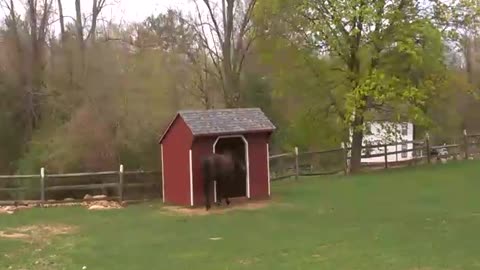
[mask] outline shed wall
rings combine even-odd
[[[190,205],[190,181],[189,158],[189,152],[193,138],[191,131],[181,117],[177,117],[173,122],[169,130],[163,139],[162,143],[163,147],[163,169],[165,197],[165,202],[182,205]]]
[[[268,161],[267,144],[269,139],[269,135],[264,133],[259,133],[257,134],[250,134],[246,136],[249,143],[249,155],[250,163],[249,161],[250,179],[250,195],[252,199],[261,199],[269,197],[268,190],[269,181],[268,176]]]

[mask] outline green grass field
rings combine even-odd
[[[156,269],[187,270],[200,269],[357,269],[374,270],[378,269],[425,270],[448,269],[480,269],[480,162],[467,162],[454,164],[378,172],[352,177],[304,178],[297,182],[291,180],[273,184],[274,199],[267,208],[252,210],[241,210],[206,216],[185,216],[166,214],[160,204],[131,206],[125,209],[100,212],[93,212],[80,208],[35,209],[22,211],[14,215],[0,216],[0,231],[14,231],[29,225],[34,235],[25,239],[0,238],[0,269],[83,269],[135,269],[144,270]],[[73,227],[69,233],[56,234],[34,226],[49,225],[57,228],[61,225]],[[214,241],[209,238],[222,238]]]

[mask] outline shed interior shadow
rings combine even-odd
[[[246,168],[246,147],[245,143],[242,138],[238,137],[233,137],[229,138],[219,138],[217,143],[215,146],[215,153],[222,153],[226,150],[230,150],[233,154],[235,159],[239,161],[239,164],[245,168]],[[246,197],[247,180],[246,169],[242,171],[240,167],[236,167],[235,172],[235,180],[233,185],[229,187],[227,191],[228,197],[232,198],[239,197]]]

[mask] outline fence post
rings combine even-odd
[[[343,150],[343,160],[344,174],[347,175],[348,173],[348,151],[345,143],[343,142],[342,141],[341,146]]]
[[[119,202],[122,203],[123,201],[123,196],[124,178],[124,168],[123,164],[121,164],[119,170],[119,181],[118,190]]]
[[[43,166],[40,171],[40,180],[41,188],[40,186],[41,198],[41,205],[43,206],[45,202],[45,169]]]
[[[388,151],[387,144],[385,144],[384,147],[384,157],[385,169],[388,169]]]
[[[299,154],[298,147],[295,147],[295,179],[298,180],[299,178]]]
[[[425,139],[426,148],[427,162],[429,164],[431,163],[430,156],[430,147],[429,134],[427,131]]]
[[[412,146],[412,156],[413,166],[416,166],[417,164],[417,154],[418,154],[416,149],[416,145],[415,141],[413,141]]]
[[[469,158],[469,149],[468,136],[467,131],[465,128],[463,132],[464,134],[464,146],[465,156],[465,160],[468,160]]]

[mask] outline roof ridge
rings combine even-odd
[[[217,112],[224,111],[240,111],[253,110],[257,110],[262,111],[261,108],[257,107],[249,107],[247,108],[230,108],[212,109],[193,109],[179,110],[178,113],[193,112],[214,112],[219,111]]]

